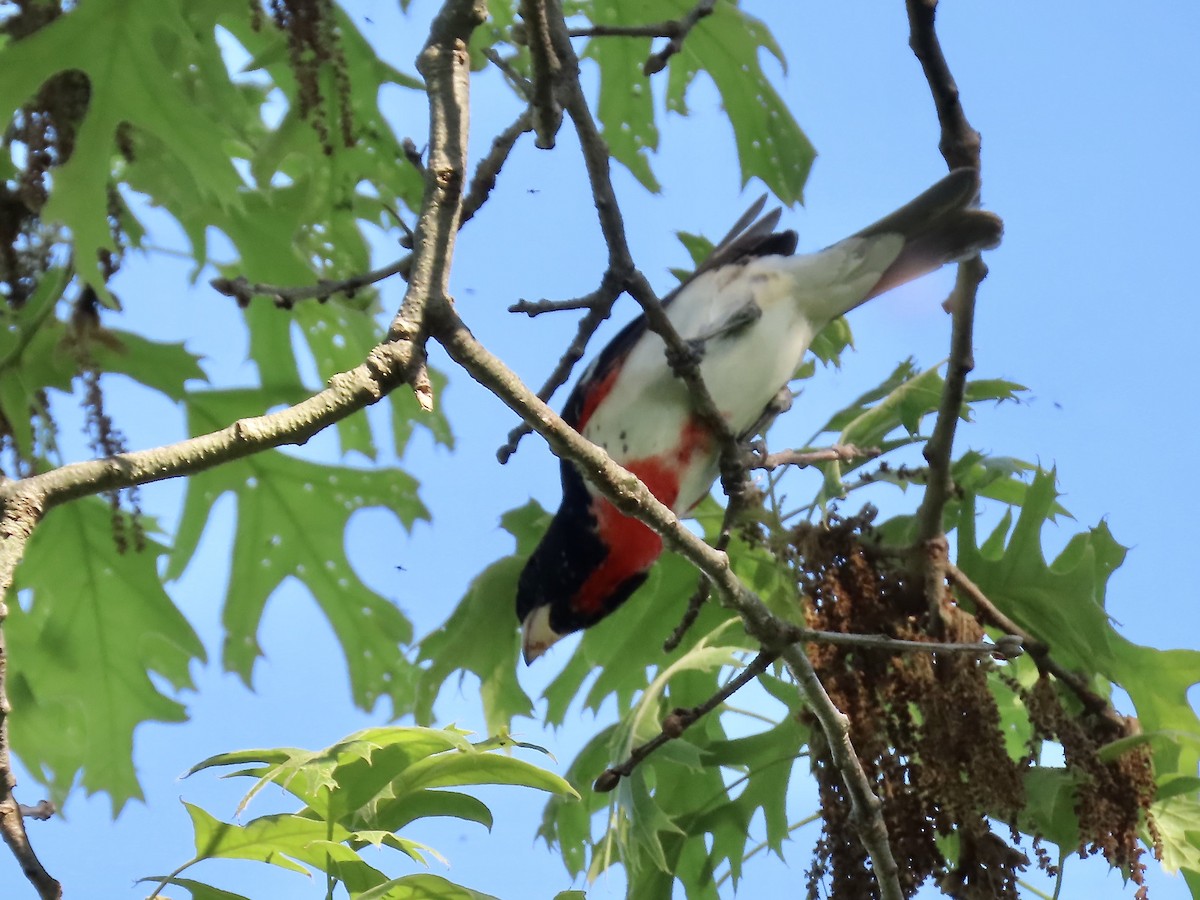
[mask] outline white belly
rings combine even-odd
[[[732,311],[753,300],[763,312],[759,319],[732,334],[707,340],[701,362],[701,373],[716,405],[737,435],[751,427],[771,400],[798,368],[815,332],[813,325],[792,299],[771,288],[774,277],[755,282],[741,276],[717,292],[703,282],[715,279],[706,275],[668,307],[669,318],[686,341],[708,333]],[[622,464],[672,453],[693,413],[685,384],[667,366],[662,340],[649,331],[631,352],[611,390],[586,423],[584,434]],[[674,511],[682,514],[707,493],[717,473],[717,456],[712,452],[699,455],[683,472]]]
[[[708,336],[736,312],[752,303],[762,312],[758,319],[736,330],[705,341],[700,371],[715,403],[736,435],[752,427],[778,391],[792,379],[817,331],[864,299],[904,244],[899,235],[881,235],[868,240],[850,239],[816,254],[789,257],[769,256],[706,273],[685,287],[667,309],[669,319],[685,341]],[[661,338],[648,331],[630,353],[610,391],[589,418],[582,433],[623,464],[674,453],[693,414],[686,387],[668,367]],[[698,454],[682,473],[675,513],[685,512],[707,493],[717,473],[717,453]]]

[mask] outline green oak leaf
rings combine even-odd
[[[1154,804],[1151,811],[1162,839],[1163,849],[1163,866],[1168,872],[1183,871],[1195,877],[1200,874],[1200,801],[1195,794],[1179,795]]]
[[[490,733],[506,728],[513,717],[532,714],[532,702],[520,686],[516,675],[519,650],[514,606],[517,580],[524,563],[549,523],[549,516],[533,501],[525,506],[505,513],[500,524],[517,540],[517,553],[489,565],[474,581],[447,621],[421,641],[419,661],[429,664],[422,670],[417,687],[416,716],[418,721],[432,721],[434,702],[447,681],[454,672],[475,674],[480,680],[485,719]]]
[[[324,304],[305,303],[293,310],[295,320],[301,327],[301,335],[312,355],[320,378],[325,382],[336,373],[348,370],[360,364],[372,347],[384,339],[384,334],[372,314],[378,304],[373,297],[361,307],[336,298]],[[437,443],[453,448],[454,437],[444,408],[445,375],[431,369],[429,373],[434,393],[435,408],[428,412],[422,410],[413,391],[405,386],[391,392],[387,401],[390,407],[395,455],[402,455],[417,425],[425,427]],[[353,416],[338,422],[342,451],[357,450],[373,460],[376,452],[366,416]]]
[[[256,783],[243,798],[238,807],[239,814],[267,784],[275,783],[287,790],[323,818],[334,818],[352,830],[380,827],[372,811],[370,819],[361,818],[367,806],[377,801],[389,782],[416,761],[447,750],[468,748],[467,733],[453,728],[442,729],[386,726],[361,730],[319,751],[290,748],[253,749],[219,754],[194,765],[187,775],[214,767],[249,766],[232,774],[257,778]]]
[[[390,880],[368,891],[351,895],[353,900],[499,900],[492,895],[473,890],[431,873],[419,873]]]
[[[1055,473],[1038,472],[1029,488],[1015,525],[1007,514],[983,544],[977,541],[972,497],[965,498],[960,527],[958,565],[994,603],[1037,638],[1047,644],[1057,662],[1090,677],[1099,676],[1124,688],[1134,703],[1144,733],[1163,733],[1154,746],[1155,770],[1160,778],[1172,772],[1194,775],[1200,759],[1200,747],[1195,740],[1170,739],[1172,733],[1200,736],[1200,720],[1186,698],[1189,688],[1200,681],[1200,652],[1191,650],[1159,650],[1131,643],[1115,630],[1105,610],[1106,581],[1125,558],[1126,548],[1117,543],[1104,522],[1072,538],[1052,564],[1045,561],[1040,535],[1056,504]]]
[[[751,177],[759,177],[780,199],[789,204],[799,201],[816,152],[767,77],[759,63],[759,51],[764,48],[783,64],[782,50],[761,21],[743,12],[734,2],[723,0],[690,32],[678,53],[670,57],[666,99],[668,110],[687,116],[686,92],[699,72],[704,71],[713,79],[734,131],[744,185]],[[590,40],[582,55],[597,62],[600,69],[600,94],[596,109],[611,155],[627,167],[649,191],[657,191],[659,186],[650,168],[647,151],[657,149],[658,138],[650,80],[642,70],[652,50],[650,38],[602,37]],[[683,19],[695,5],[687,0],[598,0],[578,9],[596,25]]]
[[[601,75],[596,114],[602,128],[602,135],[613,158],[622,163],[647,190],[657,193],[661,188],[649,166],[648,151],[657,150],[658,132],[655,124],[653,99],[649,80],[641,70],[650,52],[651,42],[649,38],[630,37],[617,40],[603,38],[589,41],[581,58],[594,60],[599,66]],[[645,15],[643,3],[630,3],[626,0],[606,0],[592,4],[590,12],[593,23],[599,25],[625,24],[631,20],[630,10],[635,9],[638,16]]]
[[[270,748],[223,753],[198,763],[188,774],[211,768],[243,767],[227,775],[255,778],[255,783],[238,808],[240,813],[265,784],[277,784],[306,803],[299,813],[261,816],[243,826],[219,821],[200,808],[185,803],[193,822],[197,854],[173,873],[173,877],[201,861],[218,858],[256,860],[304,873],[302,863],[331,875],[353,896],[426,896],[397,886],[404,880],[392,880],[360,858],[359,849],[390,847],[423,864],[425,854],[441,857],[429,847],[395,833],[420,817],[448,815],[492,826],[492,814],[485,804],[473,797],[444,788],[500,783],[542,790],[561,798],[579,798],[573,788],[559,776],[502,752],[513,743],[504,738],[471,744],[462,730],[387,726],[357,732],[320,751],[292,748]]]
[[[700,70],[708,73],[720,94],[734,132],[741,169],[743,185],[753,177],[759,177],[775,195],[788,205],[803,200],[803,189],[817,153],[760,67],[759,50],[765,49],[784,65],[783,52],[763,22],[743,12],[735,3],[722,0],[715,5],[712,15],[702,20],[686,38],[679,53],[670,58],[667,108],[686,115],[685,94]],[[663,19],[680,18],[692,10],[691,0],[662,0]],[[641,9],[650,4],[637,4]]]
[[[117,129],[126,124],[151,134],[179,161],[194,191],[221,206],[234,207],[241,182],[220,140],[228,133],[221,119],[193,101],[178,70],[180,61],[193,55],[200,42],[182,13],[180,0],[95,0],[74,7],[34,34],[5,46],[0,54],[0,117],[7,121],[49,78],[63,70],[65,59],[87,75],[90,85],[87,111],[79,127],[71,159],[55,170],[52,189],[44,213],[45,218],[63,222],[72,232],[80,274],[103,296],[107,296],[96,250],[113,247],[107,218],[108,196]]]
[[[93,341],[88,343],[88,355],[101,371],[124,375],[177,401],[183,401],[187,394],[186,381],[208,381],[199,363],[199,357],[187,351],[183,343],[156,342],[131,332],[105,328],[103,341]]]
[[[417,482],[401,470],[365,470],[318,464],[269,450],[191,475],[176,542],[166,573],[168,578],[179,578],[195,550],[215,501],[227,491],[237,496],[238,510],[230,577],[222,617],[226,633],[223,664],[249,684],[254,664],[260,653],[257,630],[269,595],[290,575],[306,585],[329,620],[347,658],[354,702],[367,710],[382,696],[388,696],[396,709],[406,709],[411,695],[411,667],[399,648],[412,637],[411,624],[395,604],[371,590],[357,576],[346,557],[343,534],[354,511],[378,506],[392,511],[406,528],[429,515],[417,496]],[[190,394],[188,401],[189,426],[193,434],[210,432],[261,409],[263,393],[249,389]]]
[[[251,900],[243,895],[226,891],[193,879],[168,876],[149,876],[138,880],[142,883],[155,883],[163,886],[168,885],[180,887],[190,892],[192,900]]]
[[[144,551],[114,552],[112,510],[99,499],[83,499],[51,510],[34,533],[16,575],[18,590],[29,590],[28,601],[13,605],[6,626],[10,671],[9,696],[21,714],[10,721],[14,748],[31,772],[51,789],[56,802],[61,802],[79,774],[85,790],[108,792],[117,813],[129,799],[142,797],[132,761],[133,731],[142,721],[185,721],[185,708],[154,685],[151,672],[177,689],[193,687],[189,663],[206,659],[204,649],[194,631],[164,591],[155,562],[167,549],[148,539]]]
[[[295,860],[311,842],[334,836],[348,837],[350,833],[340,829],[331,829],[327,822],[290,814],[280,814],[256,818],[245,826],[220,821],[198,806],[181,801],[192,820],[196,853],[189,865],[207,859],[239,859],[263,862],[306,875],[306,869]]]

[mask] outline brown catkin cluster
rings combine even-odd
[[[45,272],[52,267],[55,249],[62,244],[61,230],[42,221],[40,215],[48,197],[47,175],[51,168],[68,160],[73,152],[77,130],[87,108],[91,86],[81,72],[69,69],[47,80],[29,103],[19,110],[3,130],[0,147],[11,174],[0,182],[0,303],[14,311],[22,309],[34,293]],[[41,390],[31,399],[26,422],[11,421],[0,413],[0,454],[19,478],[33,473],[36,458],[54,451],[56,430],[45,393]],[[0,42],[22,40],[57,18],[62,12],[61,4],[40,0],[16,0],[0,19]],[[23,431],[33,435],[32,452],[15,436]],[[9,409],[10,417],[18,411]]]
[[[1149,752],[1143,745],[1108,764],[1099,760],[1098,749],[1125,734],[1103,716],[1076,716],[1065,712],[1055,683],[1045,675],[1028,691],[991,660],[958,653],[903,653],[812,643],[808,655],[834,703],[849,719],[850,737],[881,805],[905,896],[912,896],[924,881],[933,878],[947,895],[973,900],[1017,897],[1018,875],[1032,863],[1020,849],[1016,821],[1025,804],[1025,774],[1044,740],[1062,744],[1068,769],[1080,784],[1076,809],[1080,821],[1082,853],[1101,853],[1139,884],[1143,883],[1137,825],[1144,820],[1155,791]],[[810,601],[805,617],[811,628],[854,634],[880,634],[911,641],[931,641],[924,590],[893,557],[878,552],[864,536],[870,529],[870,514],[794,531],[788,556]],[[869,898],[879,896],[840,775],[820,737],[812,743],[812,762],[821,797],[824,825],[808,880],[808,898],[820,898],[824,885],[832,898]],[[1033,738],[1024,758],[1014,760],[1007,751],[995,690],[1015,693],[1028,710]],[[975,644],[985,635],[978,621],[957,605],[948,587],[940,609],[939,640]],[[1032,842],[1036,866],[1053,877],[1057,869],[1035,833]],[[938,841],[953,837],[956,849],[948,859]],[[994,826],[1008,822],[1008,841]]]
[[[101,326],[98,313],[98,302],[94,291],[86,286],[74,306],[68,348],[76,358],[84,388],[83,403],[86,416],[86,428],[91,449],[99,457],[111,457],[128,450],[124,434],[116,427],[106,409],[101,384],[101,372],[94,359],[90,348],[98,344],[120,351],[124,349],[115,337]],[[137,486],[108,491],[105,495],[110,504],[113,540],[119,552],[124,553],[131,547],[140,553],[145,547],[145,536]]]
[[[966,898],[1017,898],[1017,877],[1030,861],[991,830],[990,819],[1014,822],[1024,800],[1022,765],[1007,755],[998,709],[988,684],[991,662],[956,653],[894,653],[813,643],[808,653],[834,704],[848,716],[852,743],[879,798],[905,896],[912,896],[925,881],[934,877],[951,895]],[[845,633],[880,634],[904,640],[929,641],[924,594],[905,574],[869,552],[860,537],[868,522],[861,518],[796,532],[794,543],[802,584],[811,601],[806,613],[809,627]],[[866,898],[878,895],[838,772],[825,748],[813,745],[813,761],[826,822],[809,879],[809,897],[817,897],[826,878],[833,898]],[[983,637],[982,627],[955,607],[947,591],[941,625],[944,640],[974,643]],[[955,835],[959,845],[954,864],[943,854],[937,839]]]
[[[354,145],[353,117],[348,69],[336,20],[337,10],[332,0],[270,0],[269,7],[274,24],[287,36],[290,65],[297,82],[298,115],[310,122],[317,134],[326,153],[331,155],[333,151],[329,122],[334,116],[332,109],[327,109],[322,88],[322,73],[328,71],[336,97],[336,116],[342,142],[347,148]],[[258,28],[263,20],[257,0],[251,4],[254,25]]]
[[[0,185],[0,301],[15,311],[24,307],[57,257],[64,258],[66,239],[60,230],[40,220],[54,169],[66,163],[74,152],[78,129],[85,117],[91,97],[91,83],[81,70],[65,70],[48,79],[29,103],[20,109],[4,133],[2,150],[13,171]],[[91,350],[96,344],[114,345],[116,341],[100,323],[97,295],[92,287],[84,285],[73,302],[70,326],[62,347],[77,360],[90,445],[97,455],[112,455],[125,449],[124,439],[105,410],[99,370]],[[28,427],[0,417],[0,451],[6,451],[18,476],[33,474],[38,459],[55,452],[57,431],[44,390],[32,396]],[[0,22],[0,35],[14,41],[25,39],[55,19],[64,11],[63,3],[18,1]],[[122,552],[130,546],[141,549],[144,541],[136,492],[127,491],[128,513],[122,507],[122,495],[111,492],[114,540]],[[115,186],[109,184],[107,216],[114,250],[103,249],[98,253],[104,278],[109,280],[118,270],[125,241],[122,224],[126,209]],[[128,161],[133,159],[133,129],[123,124],[118,132],[116,146]],[[15,435],[27,428],[34,438],[31,455]]]
[[[65,70],[46,80],[33,99],[16,113],[3,132],[2,151],[13,173],[0,183],[0,294],[10,307],[19,310],[34,291],[41,276],[50,266],[52,249],[59,240],[58,230],[41,222],[40,215],[48,196],[47,175],[53,167],[64,164],[73,154],[78,127],[82,121],[90,99],[90,85],[86,76],[78,70]],[[59,3],[17,2],[16,9],[0,21],[0,37],[13,41],[24,39],[57,18],[61,11]]]
[[[1145,822],[1158,857],[1162,853],[1155,823],[1149,812],[1156,795],[1151,755],[1147,743],[1131,748],[1107,763],[1098,754],[1104,745],[1127,736],[1131,728],[1122,729],[1104,717],[1084,712],[1076,715],[1067,712],[1049,676],[1042,675],[1030,690],[1017,689],[1028,711],[1034,730],[1034,739],[1054,741],[1061,745],[1067,767],[1075,774],[1075,809],[1080,825],[1080,855],[1102,854],[1111,865],[1121,869],[1139,888],[1136,897],[1145,897],[1143,850],[1138,838],[1138,823]]]

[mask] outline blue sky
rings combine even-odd
[[[987,409],[960,431],[959,444],[1057,466],[1066,505],[1079,520],[1047,535],[1052,547],[1102,518],[1132,553],[1110,583],[1109,610],[1131,640],[1159,646],[1200,647],[1200,618],[1189,573],[1200,487],[1193,473],[1200,308],[1195,287],[1200,122],[1193,112],[1200,73],[1200,10],[1191,4],[1037,4],[944,4],[939,29],[970,119],[983,135],[984,201],[1006,221],[1005,244],[987,258],[992,273],[981,289],[975,352],[978,376],[1011,378],[1032,388],[1026,402]],[[72,795],[64,819],[29,826],[45,865],[67,884],[67,897],[139,897],[134,877],[168,871],[191,855],[190,829],[177,797],[200,803],[218,816],[231,817],[240,788],[203,774],[180,783],[178,774],[211,753],[251,746],[320,746],[387,716],[352,710],[339,651],[307,594],[290,583],[268,605],[254,694],[213,665],[196,671],[199,692],[185,697],[193,720],[185,726],[147,725],[137,732],[136,756],[147,798],[112,823],[107,800]],[[764,63],[820,154],[806,189],[806,206],[784,212],[805,250],[824,246],[886,213],[944,174],[929,91],[910,53],[902,2],[776,4],[761,0],[744,6],[767,21],[788,56],[788,70]],[[357,515],[346,539],[351,557],[366,583],[398,602],[423,634],[444,619],[473,575],[512,546],[497,517],[533,497],[550,508],[557,504],[557,466],[540,440],[529,439],[506,468],[493,458],[513,417],[434,352],[434,362],[452,376],[444,400],[459,440],[452,455],[419,436],[402,465],[419,478],[434,519],[407,536],[386,512]],[[576,149],[564,131],[559,152],[544,153],[523,142],[503,174],[492,202],[462,234],[453,286],[461,313],[479,337],[536,386],[575,327],[569,314],[526,320],[503,311],[513,300],[580,296],[595,288],[605,257]],[[622,169],[615,172],[636,261],[663,291],[686,256],[671,232],[679,229],[719,236],[762,188],[740,185],[730,131],[720,120],[718,96],[702,78],[689,97],[692,117],[661,119],[662,145],[652,164],[664,190],[650,197]],[[851,317],[857,349],[841,371],[821,373],[773,434],[773,447],[806,439],[818,422],[910,355],[927,367],[946,356],[950,321],[939,309],[952,275],[943,272],[874,302]],[[559,860],[532,841],[542,803],[511,788],[481,791],[496,812],[496,829],[435,825],[419,834],[454,863],[447,876],[502,897],[548,897],[571,884]],[[127,270],[119,291],[132,316],[152,337],[187,341],[219,386],[249,379],[232,303],[203,286],[186,288],[187,266],[158,255]],[[219,506],[196,561],[172,591],[217,657],[219,647],[217,600],[225,591],[233,509],[227,497]],[[414,0],[409,21],[399,20],[390,1],[348,4],[366,34],[408,71],[436,4]],[[180,411],[114,381],[110,398],[133,447],[154,446],[184,435]],[[320,896],[296,875],[261,876],[253,863],[208,864],[212,881],[258,896]],[[476,81],[472,145],[477,155],[519,111],[488,72]],[[791,870],[762,855],[748,866],[743,897],[795,889],[813,839],[802,831],[791,845]],[[1068,862],[1067,896],[1132,896],[1100,863]],[[581,712],[578,725],[547,733],[526,722],[523,738],[552,748],[563,769],[597,723]],[[483,730],[475,684],[468,682],[439,705],[440,721]],[[399,131],[423,145],[425,114],[420,96],[395,93],[392,110]],[[166,483],[144,489],[148,510],[169,517],[181,486]],[[1160,900],[1187,896],[1181,880],[1154,873],[1151,895]],[[521,677],[534,693],[558,665],[554,654]],[[21,883],[12,859],[0,853],[0,885]],[[617,876],[599,882],[588,896],[621,896]],[[631,301],[622,301],[607,335],[633,315]],[[384,308],[398,306],[402,284],[384,287]],[[24,778],[21,799],[36,801],[36,785]],[[333,442],[319,437],[309,449],[328,455]],[[167,232],[156,243],[183,247],[181,236]]]

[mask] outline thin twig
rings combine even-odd
[[[666,20],[661,22],[635,25],[598,24],[583,28],[573,28],[568,31],[569,36],[573,38],[619,37],[645,37],[656,38],[663,37],[670,38],[679,34],[681,27],[680,20]]]
[[[646,278],[634,265],[627,241],[622,217],[611,179],[609,152],[592,115],[579,80],[579,63],[559,7],[555,2],[555,14],[548,23],[555,50],[562,67],[561,91],[564,108],[574,124],[580,143],[603,235],[609,250],[609,270],[642,308],[649,328],[663,340],[668,361],[674,372],[687,386],[697,415],[716,437],[720,448],[722,484],[728,495],[742,490],[746,477],[737,440],[717,408],[701,377],[698,355],[678,334]]]
[[[943,528],[943,510],[951,492],[950,471],[953,442],[965,391],[966,377],[973,367],[973,321],[977,291],[988,270],[978,255],[959,264],[955,286],[949,305],[953,316],[950,357],[935,426],[923,452],[929,467],[929,481],[917,515],[920,551],[915,562],[923,580],[931,627],[940,631],[949,551]],[[939,147],[950,169],[965,167],[980,168],[980,136],[965,117],[956,85],[941,48],[935,29],[936,0],[906,0],[909,25],[909,45],[920,63],[936,107],[941,133]]]
[[[564,311],[584,309],[593,309],[604,299],[600,292],[593,292],[582,297],[566,300],[551,300],[531,301],[522,299],[508,307],[508,312],[515,313],[523,313],[532,318],[547,312]]]
[[[750,469],[762,469],[770,471],[785,466],[793,466],[802,467],[811,466],[819,462],[830,461],[850,462],[860,459],[874,459],[882,454],[882,450],[876,447],[860,448],[852,444],[840,445],[809,451],[789,450],[763,455],[751,463]]]
[[[621,293],[621,289],[610,269],[605,274],[598,290],[580,300],[586,301],[590,311],[580,320],[575,337],[561,356],[554,369],[536,395],[544,402],[548,402],[553,395],[569,378],[574,367],[583,356],[590,339],[611,313],[612,308]],[[528,422],[524,420],[509,432],[506,442],[497,451],[497,460],[504,465],[515,452],[521,439],[532,431]]]
[[[503,73],[514,89],[528,102],[532,101],[533,93],[533,85],[523,74],[518,71],[491,46],[483,49],[484,56]]]
[[[488,198],[495,185],[499,173],[520,136],[532,130],[532,112],[526,108],[515,121],[499,133],[493,140],[491,148],[486,156],[482,158],[476,166],[463,207],[459,227],[469,221]]]
[[[694,624],[711,593],[711,582],[702,575],[679,622],[664,642],[662,648],[664,653],[670,653],[677,649],[683,638]],[[742,501],[749,492],[739,492],[737,502],[731,497],[725,508],[720,531],[713,548],[725,553],[731,540],[733,524],[740,515],[742,508]]]
[[[981,137],[966,118],[960,99],[959,91],[944,55],[936,33],[935,20],[938,0],[905,0],[910,28],[909,46],[921,65],[934,100],[941,131],[939,149],[951,170],[962,167],[980,168]]]
[[[994,642],[965,643],[899,639],[880,634],[857,634],[816,630],[795,626],[785,631],[788,640],[801,643],[820,643],[866,650],[896,653],[918,652],[941,653],[952,653],[1005,660],[1017,658],[1025,652],[1024,640],[1019,634],[1009,633]]]
[[[339,280],[320,280],[316,285],[287,287],[262,283],[254,283],[241,276],[231,279],[222,277],[211,279],[210,285],[220,293],[235,299],[239,307],[247,308],[255,296],[270,297],[278,308],[291,309],[296,302],[313,299],[323,303],[337,293],[345,293],[349,296],[362,287],[376,283],[397,274],[406,274],[411,265],[412,255],[406,256],[374,271]]]
[[[695,622],[711,593],[711,584],[707,578],[702,576],[679,622],[663,644],[663,653],[670,653],[674,651]],[[761,499],[761,495],[746,489],[730,495],[724,511],[722,522],[714,548],[722,553],[726,552],[731,541],[734,526],[751,503],[752,494]]]
[[[540,149],[551,149],[555,146],[556,136],[562,122],[562,110],[556,97],[556,88],[560,79],[562,64],[549,29],[549,20],[560,17],[560,10],[556,0],[520,0],[520,12],[525,24],[526,37],[531,59],[533,74],[533,95],[530,102],[533,109],[533,125],[536,137],[534,145]]]
[[[675,35],[671,36],[666,46],[661,50],[651,56],[643,65],[643,74],[649,77],[665,68],[670,58],[681,50],[685,39],[700,20],[712,14],[717,0],[700,0],[679,23],[679,30]]]
[[[1129,733],[1129,723],[1107,700],[1092,690],[1084,677],[1065,668],[1052,657],[1049,646],[1028,632],[1001,611],[971,579],[951,562],[947,567],[947,574],[950,580],[972,603],[978,616],[984,624],[997,628],[1019,639],[1040,671],[1052,675],[1070,689],[1089,712],[1102,716],[1122,732]]]
[[[707,602],[711,593],[711,583],[706,579],[701,577],[696,589],[693,593],[678,624],[664,641],[662,648],[663,652],[668,654],[676,650],[683,638],[694,624],[704,606]],[[715,546],[717,550],[726,551],[728,540],[723,546],[720,540]],[[730,506],[726,507],[726,522],[730,519],[729,512]]]
[[[917,513],[918,545],[925,551],[922,557],[926,598],[928,603],[931,623],[940,628],[943,597],[949,554],[942,521],[945,504],[952,495],[951,458],[955,433],[965,393],[967,375],[973,368],[973,324],[977,288],[987,272],[982,260],[977,256],[959,263],[954,292],[951,337],[951,351],[937,417],[932,433],[923,450],[923,455],[928,464],[928,479],[924,496]]]
[[[596,24],[585,28],[569,29],[568,34],[572,38],[621,37],[644,37],[655,38],[664,37],[670,39],[663,49],[651,55],[643,65],[643,74],[648,77],[664,69],[670,58],[681,50],[685,39],[699,21],[713,13],[716,0],[700,0],[683,18],[639,25]]]
[[[53,817],[57,810],[56,805],[47,799],[43,799],[33,806],[28,806],[24,804],[18,804],[19,811],[23,817],[42,821],[46,821]]]
[[[662,745],[681,736],[691,725],[723,703],[736,692],[763,673],[779,655],[762,651],[746,667],[702,704],[689,708],[676,708],[663,720],[660,733],[648,742],[632,749],[629,756],[623,763],[608,768],[597,777],[592,789],[600,794],[614,790],[622,777],[628,777],[640,763]]]

